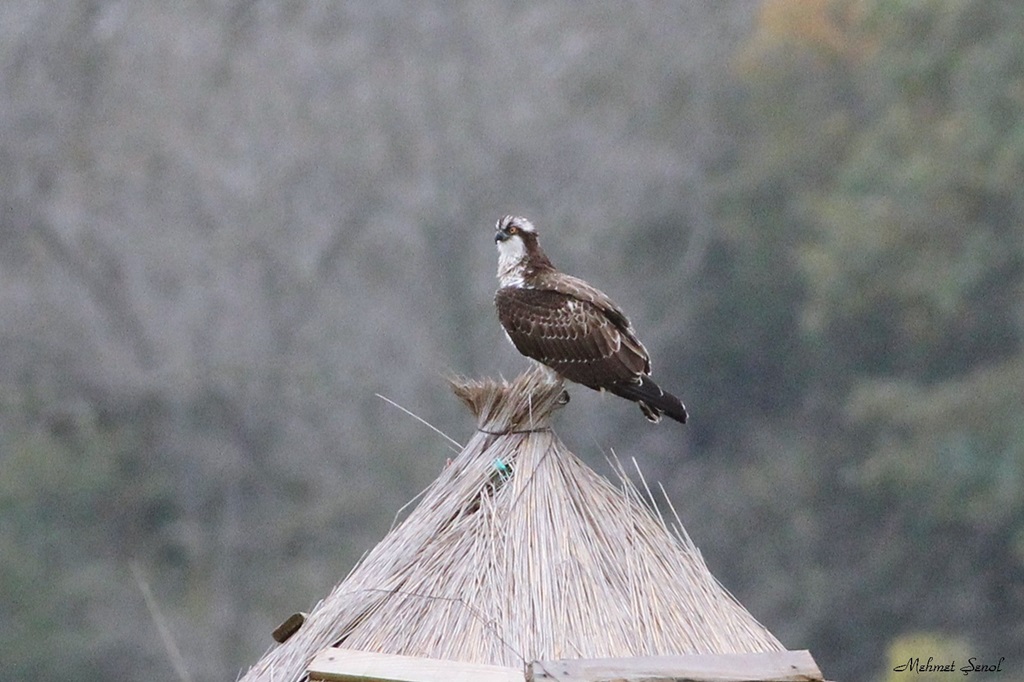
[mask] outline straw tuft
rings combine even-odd
[[[619,485],[613,485],[568,451],[549,426],[552,412],[564,403],[562,383],[543,371],[531,371],[510,382],[452,380],[453,390],[477,417],[478,431],[424,493],[421,502],[400,525],[390,532],[310,614],[302,628],[284,643],[270,650],[243,678],[247,681],[299,682],[312,657],[326,646],[518,667],[537,659],[779,651],[783,646],[716,582],[677,519],[673,530],[619,467]]]
[[[568,400],[563,381],[545,368],[535,367],[511,381],[476,380],[459,377],[449,380],[452,390],[477,418],[477,429],[497,435],[519,431],[525,432],[550,428],[550,418],[554,410],[562,406]]]

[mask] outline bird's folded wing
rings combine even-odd
[[[607,297],[587,285],[580,298],[567,291],[507,287],[498,291],[495,300],[501,322],[513,343],[520,352],[551,367],[570,380],[596,388],[623,381],[633,381],[636,377],[649,371],[649,361],[645,351],[628,326],[623,327],[616,315],[610,315],[602,304],[605,300],[616,310]],[[619,311],[618,318],[625,319]]]

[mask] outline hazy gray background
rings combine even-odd
[[[269,645],[271,628],[324,595],[386,531],[398,509],[431,481],[451,454],[444,440],[374,395],[383,393],[461,441],[473,426],[442,381],[446,373],[511,376],[527,365],[505,341],[494,314],[494,221],[509,211],[532,218],[554,263],[601,286],[628,311],[654,358],[655,375],[691,407],[692,424],[649,426],[633,405],[577,389],[557,428],[572,449],[600,469],[607,451],[637,457],[650,479],[663,481],[712,570],[790,648],[810,648],[830,679],[884,679],[906,657],[1006,659],[1018,672],[1024,659],[1024,352],[1024,42],[1024,4],[983,0],[716,0],[626,3],[21,1],[0,3],[0,646],[6,679],[177,679],[129,566],[137,561],[195,680],[233,679]]]

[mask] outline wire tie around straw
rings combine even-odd
[[[482,428],[478,428],[476,431],[490,435],[499,436],[545,432],[551,431],[551,427],[537,427],[539,428],[527,429],[510,429],[502,431],[492,431]]]

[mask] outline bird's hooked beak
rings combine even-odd
[[[502,230],[497,230],[495,237],[495,243],[501,243],[506,241],[511,237],[508,233]]]

